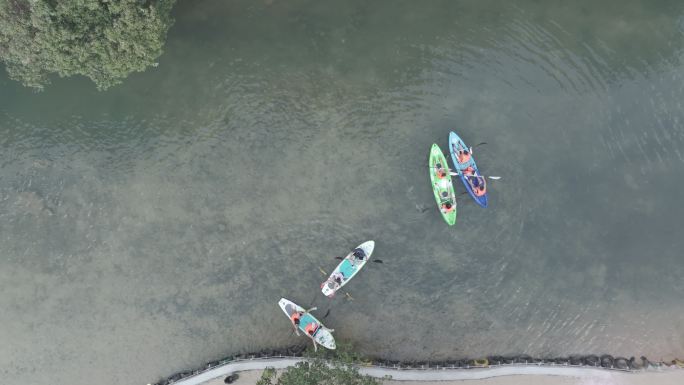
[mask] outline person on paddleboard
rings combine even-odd
[[[308,337],[312,340],[314,346],[314,350],[317,351],[317,343],[315,339],[315,335],[320,329],[324,329],[329,331],[330,333],[334,332],[334,329],[329,329],[327,328],[323,325],[319,323],[315,322],[310,322],[312,323],[307,324],[305,328],[305,332]]]
[[[337,290],[339,289],[343,282],[344,282],[345,278],[343,273],[339,271],[332,273],[329,279],[321,284],[322,289],[326,284],[333,291],[327,296],[332,298]]]
[[[343,273],[338,271],[332,274],[331,277],[332,282],[334,282],[337,286],[338,287],[342,284],[345,278]]]
[[[347,257],[348,260],[355,266],[356,262],[361,263],[365,260],[366,256],[365,252],[363,249],[359,248],[355,248]]]
[[[303,316],[311,311],[316,310],[317,310],[317,307],[313,307],[308,310],[306,310],[302,312],[298,311],[294,311],[290,316],[290,319],[294,328],[294,330],[297,336],[299,336],[300,335],[298,329],[299,329],[300,321]]]

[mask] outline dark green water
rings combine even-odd
[[[142,384],[229,354],[305,342],[290,335],[288,323],[276,303],[281,296],[332,311],[326,322],[339,340],[352,342],[364,353],[398,359],[439,359],[522,353],[545,356],[604,352],[657,359],[684,355],[684,233],[681,226],[684,215],[684,112],[684,4],[680,1],[514,1],[338,2],[278,1],[181,1],[159,67],[130,77],[123,85],[101,94],[85,79],[59,79],[38,95],[1,76],[0,81],[0,366],[3,384]],[[449,229],[437,213],[426,168],[431,143],[445,147],[452,128],[470,143],[489,142],[475,152],[481,171],[504,178],[490,182],[490,208],[482,209],[462,195],[457,226]],[[347,286],[355,301],[316,297],[322,277],[318,269],[332,270],[337,255],[368,239],[376,240],[375,256],[386,263],[369,266]]]

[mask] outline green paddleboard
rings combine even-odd
[[[446,158],[437,144],[433,144],[431,150],[429,158],[429,168],[431,183],[436,201],[441,214],[449,226],[456,224],[457,208],[455,194]],[[450,211],[443,209],[443,204],[447,202],[451,204],[453,209]],[[438,172],[441,167],[445,174],[441,179],[438,175]]]

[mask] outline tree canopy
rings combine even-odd
[[[349,365],[336,363],[329,366],[323,361],[319,360],[298,362],[295,366],[287,368],[279,377],[274,369],[268,368],[262,373],[262,377],[257,381],[257,385],[380,385],[380,381],[369,376],[365,376],[360,374],[357,369]]]
[[[155,61],[161,55],[167,32],[173,21],[170,15],[175,0],[0,0],[0,61],[4,62],[9,76],[27,86],[41,89],[49,83],[48,75],[54,73],[62,77],[81,75],[88,77],[102,90],[119,83],[132,72],[143,71],[149,66],[156,65]]]
[[[342,344],[336,352],[325,351],[316,353],[307,350],[306,356],[310,359],[298,363],[294,366],[286,368],[279,376],[275,369],[267,368],[262,374],[261,378],[257,381],[257,385],[381,385],[381,380],[365,375],[361,375],[354,365],[363,363],[363,358],[352,351],[350,346]]]

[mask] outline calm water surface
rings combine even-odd
[[[229,1],[180,2],[175,10],[176,20],[159,67],[130,77],[123,85],[101,94],[85,79],[57,79],[44,93],[34,93],[1,76],[0,89],[0,363],[3,384],[140,384],[233,353],[306,342],[290,335],[289,324],[275,303],[282,296],[332,312],[326,320],[339,340],[352,342],[364,353],[398,359],[439,359],[522,353],[547,356],[605,352],[665,359],[684,354],[684,234],[682,230],[684,183],[684,4],[680,1],[544,1],[413,2]],[[448,229],[435,208],[426,167],[429,148],[434,141],[445,148],[451,128],[471,143],[488,142],[475,150],[480,170],[503,179],[490,182],[490,209],[481,209],[464,196],[459,199],[459,223]],[[353,302],[316,295],[324,271],[336,266],[333,257],[370,238],[377,242],[375,256],[386,263],[371,265],[348,286]]]

